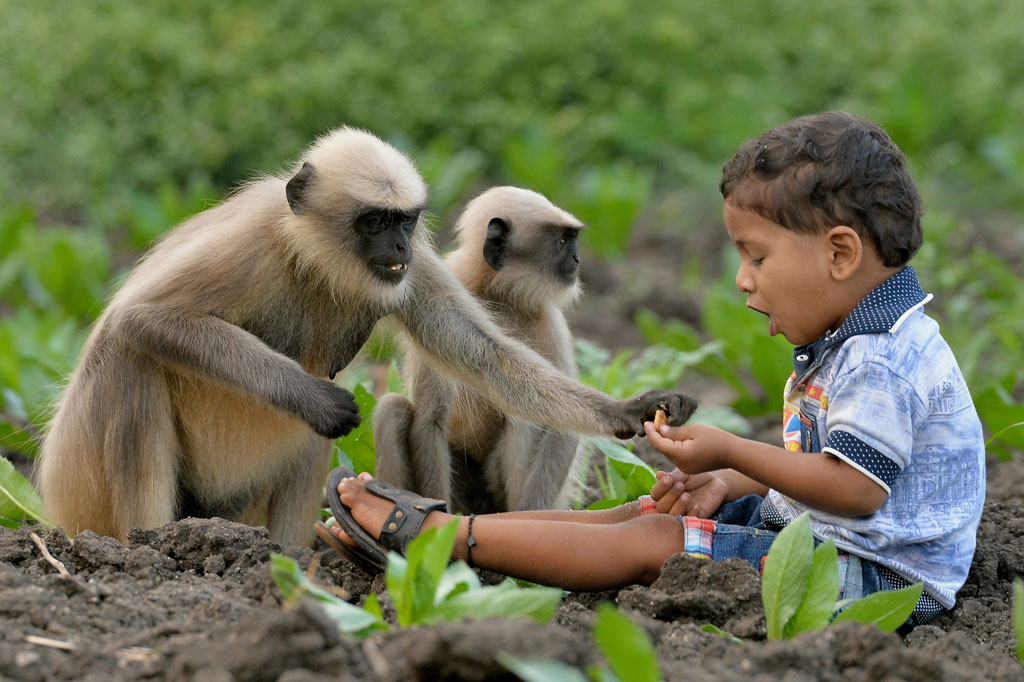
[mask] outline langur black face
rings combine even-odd
[[[359,241],[357,249],[374,276],[382,281],[393,284],[399,284],[407,272],[413,256],[411,239],[419,218],[419,212],[403,212],[381,209],[371,209],[360,214],[354,222],[353,226]]]
[[[577,239],[581,226],[546,225],[536,228],[536,234],[524,244],[513,244],[512,229],[506,221],[496,217],[490,222],[482,253],[486,261],[494,270],[501,270],[509,261],[518,260],[526,262],[541,271],[547,270],[557,281],[567,286],[575,284],[579,266],[579,257]]]
[[[327,220],[332,223],[346,223],[337,227],[347,231],[340,239],[363,260],[375,278],[383,282],[396,285],[401,282],[407,272],[413,256],[411,239],[419,219],[420,209],[401,211],[375,207],[363,207],[357,214],[351,225],[354,242],[348,232],[348,218],[343,219],[332,217]],[[317,179],[316,169],[306,161],[301,168],[286,184],[286,198],[293,213],[297,215],[324,215],[324,208],[317,206],[315,191]]]
[[[579,255],[577,243],[579,228],[573,227],[565,227],[555,232],[552,239],[555,243],[550,252],[553,256],[553,264],[556,278],[569,285],[575,281],[579,267]]]

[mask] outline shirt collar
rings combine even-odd
[[[868,333],[895,332],[910,314],[932,299],[932,295],[924,293],[920,287],[915,270],[909,265],[878,286],[856,305],[835,333],[827,333],[812,343],[794,347],[794,368],[798,377],[802,375],[821,358],[828,349],[855,335]]]

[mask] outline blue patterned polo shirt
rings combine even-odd
[[[946,608],[953,608],[956,593],[964,583],[972,561],[985,493],[985,459],[982,429],[964,378],[935,321],[921,309],[933,297],[923,294],[914,271],[909,265],[868,294],[835,332],[794,350],[794,372],[787,384],[783,430],[785,446],[794,451],[823,452],[846,461],[885,489],[889,498],[873,515],[848,518],[812,509],[771,489],[762,508],[765,519],[786,525],[804,511],[809,511],[813,533],[820,539],[832,538],[839,549],[869,559],[909,582],[925,582],[925,592]]]

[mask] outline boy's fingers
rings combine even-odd
[[[661,497],[657,502],[656,506],[659,512],[664,513],[669,513],[673,508],[677,506],[680,499],[685,493],[679,488],[672,486]]]
[[[672,487],[673,481],[670,477],[664,476],[665,477],[660,477],[652,487],[650,493],[652,498],[657,501]]]

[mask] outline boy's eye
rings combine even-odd
[[[763,257],[762,258],[752,259],[751,261],[752,265],[757,266],[761,265],[762,261],[764,260]]]

